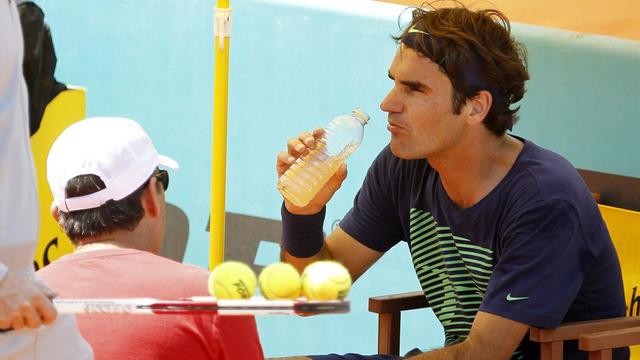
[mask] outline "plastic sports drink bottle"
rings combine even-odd
[[[289,169],[278,180],[278,190],[287,200],[298,207],[305,207],[335,173],[348,156],[352,154],[361,144],[364,134],[364,127],[368,122],[370,118],[362,109],[356,108],[348,115],[341,115],[332,120],[326,128],[323,137],[318,140],[313,148],[309,149],[293,163]]]

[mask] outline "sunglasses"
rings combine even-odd
[[[165,170],[160,170],[159,168],[158,172],[151,176],[151,177],[155,177],[162,185],[164,191],[167,191],[169,184],[169,175],[167,171]]]

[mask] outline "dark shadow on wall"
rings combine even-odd
[[[166,215],[165,238],[160,253],[161,256],[166,257],[178,262],[182,262],[186,249],[189,233],[189,221],[186,213],[176,206],[166,202]]]
[[[225,250],[224,257],[225,261],[230,260],[240,261],[249,265],[258,274],[264,266],[255,265],[254,261],[261,241],[265,241],[279,244],[281,239],[282,231],[281,221],[258,217],[234,213],[227,212],[225,218]],[[208,222],[205,231],[210,232],[210,223]]]
[[[640,178],[626,176],[583,169],[578,169],[578,171],[587,185],[591,192],[599,194],[601,204],[613,206],[636,211],[640,211],[640,190]]]
[[[254,263],[259,245],[263,241],[279,244],[281,236],[281,221],[227,212],[225,222],[225,260],[231,260],[240,261],[249,265],[258,274],[263,267]],[[167,203],[166,216],[167,220],[165,234],[165,238],[160,255],[182,263],[186,249],[189,236],[189,221],[185,212],[173,204]],[[205,230],[209,233],[209,221]]]

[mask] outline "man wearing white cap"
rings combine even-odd
[[[53,196],[52,213],[76,247],[76,251],[59,259],[38,272],[39,276],[59,292],[61,298],[120,298],[133,297],[180,298],[207,294],[208,272],[202,268],[178,263],[157,255],[163,242],[165,222],[165,193],[169,184],[169,173],[158,166],[176,169],[178,165],[173,159],[159,154],[148,136],[137,122],[122,118],[90,118],[69,126],[53,144],[47,162],[47,175]],[[77,317],[80,331],[93,348],[96,359],[262,359],[263,355],[253,317],[221,317],[209,314],[148,316],[84,314]]]
[[[23,41],[18,12],[14,1],[0,0],[0,331],[0,359],[45,359],[49,360],[88,359],[92,358],[90,346],[80,337],[73,315],[58,316],[48,297],[55,296],[53,292],[34,278],[33,260],[38,232],[39,218],[35,171],[29,140],[28,97],[22,71]]]

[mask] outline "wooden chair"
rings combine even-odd
[[[556,329],[543,329],[532,327],[529,332],[530,340],[540,343],[542,360],[563,359],[563,342],[569,340],[579,340],[580,349],[590,352],[590,359],[611,359],[611,349],[640,343],[640,305],[640,237],[640,212],[617,208],[611,206],[599,205],[600,209],[620,258],[624,281],[625,295],[629,317],[625,317],[563,324]],[[378,353],[385,354],[399,355],[401,312],[430,306],[422,291],[405,293],[369,298],[369,311],[378,313]],[[632,359],[640,359],[640,346],[632,347]]]
[[[618,330],[635,328],[637,331],[640,326],[640,316],[633,316],[591,321],[568,323],[562,325],[554,329],[543,329],[532,327],[529,333],[531,341],[541,342],[541,360],[562,359],[563,341],[580,339],[583,334],[595,335],[609,332],[616,335]],[[373,312],[378,314],[378,353],[383,354],[399,355],[401,314],[402,311],[428,307],[428,303],[424,295],[421,291],[382,296],[369,298],[369,311]],[[609,344],[608,349],[640,343],[636,341],[617,345],[615,336],[607,337],[601,335],[597,340],[589,340],[588,344]],[[600,351],[593,345],[582,350],[591,351]],[[611,338],[611,343],[604,342]]]

